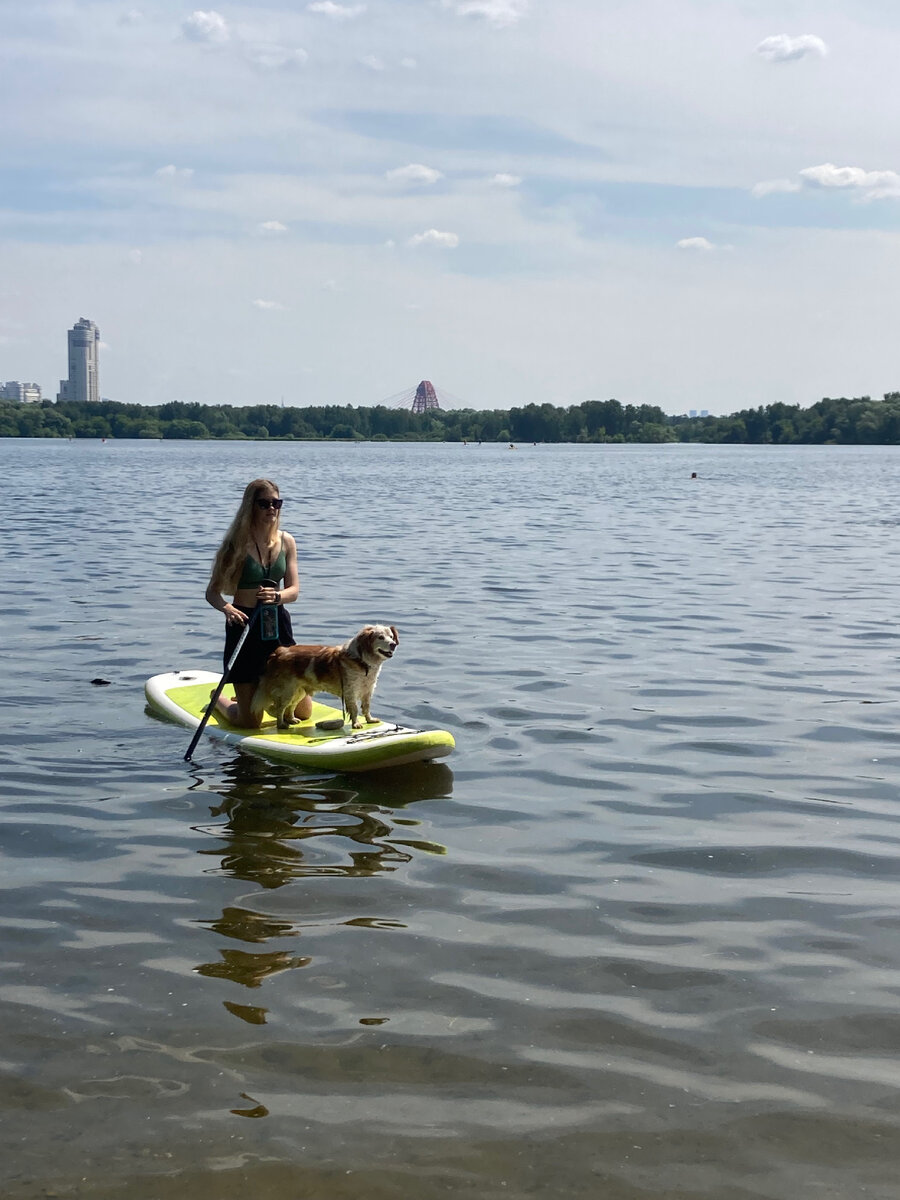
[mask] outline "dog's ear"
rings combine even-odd
[[[399,635],[396,627],[392,625],[389,627],[393,636],[394,642],[398,644],[399,642]]]

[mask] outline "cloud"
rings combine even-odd
[[[134,7],[120,16],[117,23],[121,26],[135,26],[142,23],[144,19],[144,15],[142,11]]]
[[[764,39],[757,47],[757,53],[766,58],[771,62],[784,62],[797,60],[806,57],[825,57],[829,51],[826,43],[817,35],[807,34],[794,37],[784,34],[779,34]]]
[[[264,234],[269,234],[278,235],[287,232],[288,227],[282,223],[276,220],[269,220],[257,224],[257,232]]]
[[[771,194],[786,193],[795,193],[801,190],[801,184],[787,179],[775,179],[760,182],[754,185],[751,190],[752,195],[758,198],[762,198]]]
[[[430,185],[443,178],[442,172],[438,170],[419,163],[411,163],[404,167],[396,168],[386,171],[385,175],[388,180],[396,182],[414,183]]]
[[[410,56],[406,56],[400,60],[400,66],[405,69],[414,70],[418,68],[418,63],[416,59]]]
[[[238,31],[234,36],[239,52],[250,65],[266,70],[281,70],[295,68],[307,63],[308,53],[302,48],[265,40],[257,41],[249,40]],[[188,40],[212,46],[221,46],[233,40],[233,35],[226,19],[215,10],[196,10],[181,23],[182,34]]]
[[[288,47],[275,43],[256,43],[247,45],[243,49],[244,57],[253,65],[265,70],[289,70],[304,65],[308,60],[308,54],[304,49],[297,47]]]
[[[143,252],[139,249],[133,249],[128,252],[127,257],[129,262],[136,266],[141,266],[143,259]]]
[[[268,311],[283,311],[285,306],[276,301],[263,299],[254,299],[251,304],[259,310]]]
[[[376,55],[366,55],[358,58],[359,64],[373,71],[382,71],[386,68],[384,61]]]
[[[803,169],[798,174],[798,181],[779,179],[758,182],[750,191],[755,197],[763,197],[776,193],[795,193],[805,189],[826,190],[841,190],[855,192],[865,201],[887,198],[900,198],[900,173],[890,170],[868,171],[862,168],[849,166],[839,167],[832,163],[826,163]]]
[[[214,10],[205,11],[197,10],[182,22],[182,34],[189,40],[214,45],[223,44],[229,40],[230,32],[228,25],[224,17]]]
[[[803,169],[798,173],[804,184],[812,187],[826,189],[856,189],[865,192],[868,198],[879,198],[887,196],[900,196],[900,174],[890,170],[868,171],[858,167],[839,167],[829,162],[818,166]]]
[[[193,168],[181,168],[177,167],[173,164],[168,164],[159,168],[154,173],[157,178],[180,179],[189,179],[194,173]]]
[[[679,240],[676,244],[676,247],[683,250],[704,253],[709,252],[717,248],[714,244],[704,237],[690,237]]]
[[[414,235],[408,240],[408,245],[412,247],[423,245],[432,245],[447,248],[456,248],[459,244],[459,238],[457,234],[450,232],[443,232],[432,228],[419,234]]]
[[[366,4],[346,5],[338,3],[333,0],[314,0],[314,2],[307,5],[307,11],[320,14],[338,21],[353,19],[366,11]]]
[[[505,188],[514,188],[521,184],[522,180],[519,176],[513,174],[501,172],[491,177],[490,182],[493,186]]]
[[[523,16],[527,8],[527,0],[444,0],[445,7],[449,7],[460,16],[472,16],[482,18],[496,28],[503,28],[517,23]]]

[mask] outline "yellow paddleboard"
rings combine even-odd
[[[328,731],[317,728],[317,722],[339,720],[342,715],[339,710],[314,702],[310,721],[279,732],[274,718],[268,718],[259,729],[245,730],[235,728],[213,714],[203,731],[213,738],[265,757],[307,768],[352,772],[391,767],[443,757],[451,753],[455,744],[452,734],[440,729],[424,730],[378,721],[354,731],[347,722],[341,729]],[[201,670],[183,670],[155,675],[144,684],[147,703],[153,713],[169,718],[190,729],[197,729],[208,705],[211,691],[217,687],[221,675]],[[234,695],[229,684],[222,692],[227,699]]]

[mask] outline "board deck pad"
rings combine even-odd
[[[260,729],[239,729],[212,715],[203,732],[210,737],[265,757],[306,767],[342,771],[360,771],[396,766],[443,757],[451,753],[455,744],[452,734],[440,729],[421,730],[377,720],[354,731],[348,722],[336,730],[317,729],[317,722],[341,719],[340,710],[314,701],[310,719],[287,730],[278,730],[275,719],[267,716]],[[194,730],[198,727],[209,703],[210,693],[218,686],[220,675],[204,670],[182,670],[155,675],[145,683],[145,693],[148,705],[153,712]],[[233,689],[227,683],[222,694],[229,699],[233,699]]]

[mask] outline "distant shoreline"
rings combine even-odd
[[[622,405],[618,400],[590,401],[564,408],[546,404],[499,410],[432,410],[422,413],[384,407],[324,406],[290,407],[272,405],[230,406],[172,402],[153,407],[108,401],[88,402],[65,401],[32,403],[0,400],[0,438],[13,438],[262,441],[361,441],[538,444],[651,444],[900,445],[900,393],[893,392],[876,401],[868,397],[824,399],[806,408],[778,403],[719,416],[670,416],[654,405]]]

